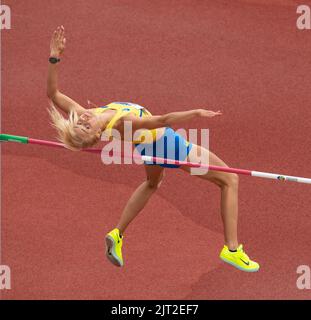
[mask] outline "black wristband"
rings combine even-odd
[[[51,64],[55,64],[61,61],[60,60],[60,59],[55,57],[51,57],[50,56],[49,61]]]

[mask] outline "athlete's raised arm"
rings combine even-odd
[[[126,116],[121,119],[124,121],[132,121],[132,126],[134,130],[143,129],[154,129],[164,127],[169,127],[176,124],[187,121],[193,118],[198,117],[209,117],[207,118],[223,115],[220,111],[215,112],[213,111],[202,109],[194,109],[194,110],[175,112],[168,113],[163,115],[151,116],[140,118],[130,115]]]
[[[54,63],[49,63],[48,73],[47,90],[47,95],[50,100],[59,108],[68,114],[73,108],[79,115],[87,110],[72,99],[60,92],[58,86],[58,78],[57,74],[58,62]],[[65,48],[66,41],[65,36],[65,31],[63,26],[59,26],[53,33],[50,45],[50,58],[56,58],[53,60],[59,59],[63,52]]]

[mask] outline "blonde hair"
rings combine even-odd
[[[50,109],[48,109],[49,114],[51,118],[52,122],[51,124],[56,128],[58,135],[57,139],[66,146],[65,147],[73,151],[78,151],[83,148],[90,147],[97,143],[99,141],[99,137],[95,133],[91,134],[87,137],[80,137],[74,129],[74,126],[76,126],[79,117],[76,111],[72,109],[69,114],[69,118],[67,119],[62,116],[62,115],[55,107],[51,102],[50,104]]]

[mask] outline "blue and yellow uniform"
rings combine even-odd
[[[133,140],[136,150],[142,155],[157,157],[167,159],[178,160],[182,161],[186,159],[193,145],[187,141],[180,135],[167,126],[162,136],[157,139],[157,129],[148,130],[144,131],[143,130],[137,139]],[[152,115],[147,109],[137,104],[126,102],[114,102],[107,105],[94,109],[95,113],[101,113],[106,111],[104,110],[115,110],[117,111],[106,127],[105,131],[105,135],[112,136],[112,130],[115,124],[120,118],[130,114],[132,114],[138,117],[146,117]],[[174,168],[180,167],[179,165],[165,164],[160,164],[150,161],[146,161],[145,164],[150,165],[159,165],[163,167]],[[147,131],[148,135],[152,137],[152,142],[148,143],[144,142]]]

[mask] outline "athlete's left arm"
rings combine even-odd
[[[146,129],[154,129],[164,127],[169,127],[176,124],[190,120],[196,117],[207,117],[209,118],[222,115],[220,111],[215,112],[213,111],[202,109],[194,109],[194,110],[175,112],[168,113],[163,115],[151,116],[140,118],[130,114],[120,119],[122,122],[127,121],[131,121],[133,130]]]
[[[49,63],[48,71],[47,88],[47,95],[50,100],[59,108],[65,112],[69,114],[72,109],[76,111],[79,115],[85,112],[87,110],[78,103],[60,91],[58,87],[58,72],[57,68],[59,63],[55,64]],[[51,40],[50,47],[51,51],[50,56],[56,58],[60,58],[65,48],[66,41],[65,36],[65,31],[63,26],[56,28],[53,34]]]

